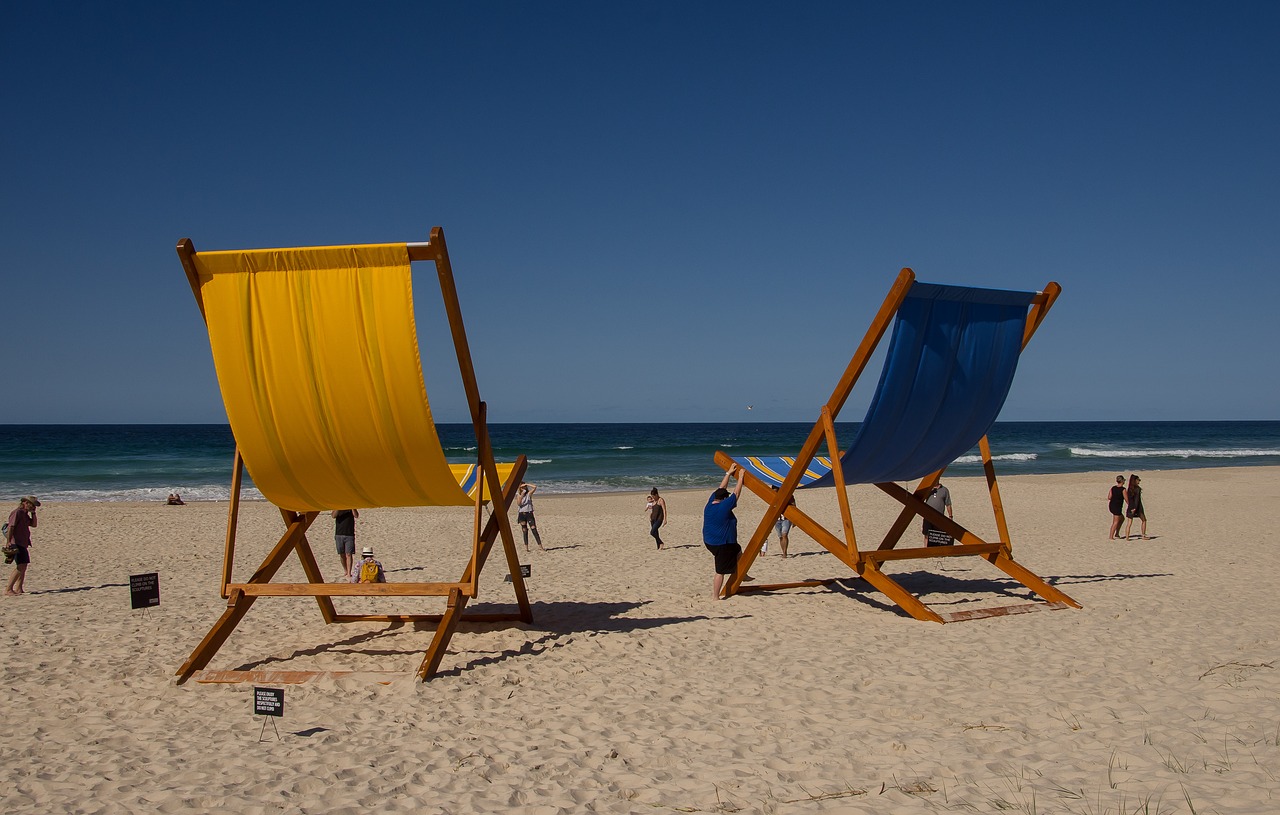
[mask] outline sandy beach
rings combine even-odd
[[[840,577],[840,585],[712,600],[710,556],[700,544],[701,509],[708,491],[669,493],[668,551],[654,551],[640,494],[536,497],[545,552],[524,553],[536,619],[532,625],[462,624],[435,680],[421,685],[411,676],[432,633],[430,627],[360,623],[325,626],[312,599],[260,599],[209,668],[386,672],[289,685],[278,734],[252,715],[251,685],[175,684],[173,674],[226,605],[218,593],[227,505],[47,504],[41,508],[25,596],[0,600],[0,668],[5,690],[0,749],[7,780],[0,792],[3,812],[401,812],[1152,813],[1273,813],[1280,810],[1280,656],[1276,624],[1277,534],[1262,515],[1280,499],[1280,467],[1144,472],[1150,540],[1108,541],[1105,494],[1116,473],[1007,477],[1000,481],[1017,559],[1078,600],[1084,607],[940,625],[911,620],[796,529],[789,559],[766,555],[751,570],[761,582]],[[370,509],[361,512],[357,544],[374,546],[392,581],[457,579],[467,558],[470,510]],[[980,559],[905,562],[888,568],[938,611],[1025,603],[1028,592]],[[277,511],[263,502],[244,506],[236,577],[246,579],[282,529]],[[874,547],[897,511],[890,499],[865,486],[851,491],[860,544]],[[957,519],[996,539],[983,480],[949,478]],[[441,599],[338,599],[339,610],[440,611]],[[477,610],[513,601],[500,555],[485,568]],[[160,575],[161,605],[146,611],[129,608],[128,575],[155,571]],[[832,529],[840,525],[833,493],[802,492],[800,506]],[[335,570],[331,522],[322,517],[309,536],[327,576]],[[745,494],[737,515],[750,530],[765,507]],[[293,558],[280,579],[302,579]]]

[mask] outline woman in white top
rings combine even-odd
[[[665,500],[659,494],[657,488],[653,488],[647,499],[645,510],[650,522],[650,535],[655,539],[657,550],[664,550],[664,543],[660,536],[660,528],[666,524],[667,510]]]
[[[522,532],[524,544],[529,552],[529,532],[532,531],[535,540],[540,550],[545,551],[540,539],[535,520],[532,496],[538,487],[534,484],[522,483],[519,488],[517,497],[518,519]]]

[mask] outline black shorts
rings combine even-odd
[[[28,547],[18,546],[15,554],[14,561],[15,565],[25,565],[30,563],[30,556]]]
[[[716,574],[727,575],[735,572],[738,559],[742,551],[740,545],[736,543],[712,546],[706,545],[707,549],[714,555]]]
[[[518,512],[517,522],[521,524],[531,523],[535,523],[534,518],[534,512]]]

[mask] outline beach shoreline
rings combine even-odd
[[[216,669],[356,671],[366,675],[288,685],[279,741],[251,711],[250,685],[175,685],[173,673],[227,605],[218,594],[228,501],[192,502],[180,507],[138,502],[46,503],[35,530],[27,596],[0,600],[0,676],[8,690],[0,751],[11,778],[0,797],[5,812],[181,810],[344,812],[758,811],[763,812],[1128,812],[1274,813],[1280,791],[1280,656],[1271,604],[1276,592],[1277,537],[1263,514],[1280,496],[1280,466],[1141,471],[1151,541],[1107,541],[1106,491],[1116,472],[1000,476],[1001,494],[1017,559],[1084,607],[937,626],[906,617],[799,530],[791,532],[792,557],[761,556],[751,571],[762,582],[841,577],[832,586],[711,599],[711,557],[700,544],[701,507],[711,489],[663,491],[671,513],[666,551],[656,552],[644,516],[644,493],[537,494],[535,504],[546,552],[518,550],[529,566],[533,624],[463,623],[433,681],[419,685],[410,676],[432,634],[431,626],[363,623],[324,626],[313,599],[261,598],[209,666]],[[470,509],[374,509],[361,512],[357,543],[373,545],[391,580],[457,580],[467,556]],[[1026,603],[1027,591],[978,558],[896,565],[899,580],[939,610]],[[244,580],[283,531],[279,513],[264,501],[242,502],[235,574]],[[898,506],[871,486],[850,490],[859,547],[876,547]],[[948,478],[957,518],[989,541],[996,536],[984,478]],[[477,610],[512,607],[505,562],[496,551],[482,575]],[[150,611],[129,609],[129,575],[158,572],[162,602]],[[800,506],[830,529],[841,528],[832,490],[800,492]],[[340,599],[346,609],[433,610],[439,599]],[[308,537],[326,577],[335,567],[331,523],[322,516]],[[765,507],[746,494],[738,511],[744,541]],[[302,579],[293,557],[280,579]],[[900,545],[917,544],[914,524]]]

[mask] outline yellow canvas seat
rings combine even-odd
[[[424,680],[434,673],[469,600],[478,596],[478,577],[493,543],[501,536],[520,613],[498,617],[532,621],[507,512],[526,467],[525,458],[499,465],[493,459],[483,403],[480,399],[442,230],[436,227],[427,243],[196,252],[189,239],[178,243],[178,252],[207,327],[218,381],[237,446],[221,588],[229,608],[179,670],[180,684],[205,667],[258,596],[314,596],[326,622],[431,620],[441,623],[418,672]],[[474,522],[467,564],[459,581],[451,583],[326,584],[305,533],[320,512],[339,508],[473,506]],[[431,261],[435,264],[476,438],[474,463],[448,463],[437,434],[424,387],[413,311],[411,261]],[[279,508],[287,529],[248,582],[232,582],[237,522],[243,468],[266,499]],[[448,596],[448,608],[443,615],[338,615],[332,596]],[[282,584],[271,581],[290,553],[297,553],[308,583]],[[485,522],[481,508],[492,501],[493,511]]]

